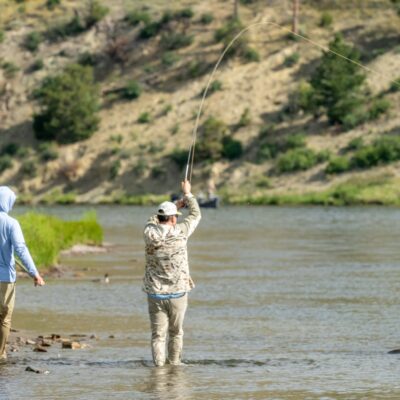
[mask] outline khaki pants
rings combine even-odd
[[[183,323],[188,301],[188,295],[186,294],[178,299],[159,300],[148,297],[148,302],[152,336],[151,342],[153,361],[156,366],[163,366],[166,361],[166,342],[168,333],[168,356],[167,361],[169,364],[178,365],[181,363],[181,358],[183,343]]]
[[[15,283],[0,282],[0,359],[6,359],[7,357],[5,349],[9,334],[11,326],[11,320],[15,302]]]

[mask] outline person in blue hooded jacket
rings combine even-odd
[[[36,268],[25,242],[24,237],[19,222],[8,215],[12,208],[16,200],[16,196],[10,188],[4,186],[0,186],[0,360],[5,360],[7,357],[5,349],[11,326],[11,321],[15,300],[15,287],[16,275],[14,251],[24,265],[29,275],[33,278],[35,286],[43,286],[45,283]]]

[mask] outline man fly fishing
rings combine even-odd
[[[20,225],[17,220],[8,215],[12,208],[16,200],[16,196],[10,188],[4,186],[0,186],[0,326],[0,360],[6,361],[7,357],[5,349],[9,334],[11,325],[11,321],[15,300],[15,286],[16,276],[14,252],[16,253],[24,265],[28,274],[33,278],[35,286],[43,286],[45,283],[36,268],[29,251],[25,243],[22,231]]]
[[[157,214],[150,218],[144,229],[145,253],[146,262],[143,289],[148,294],[148,304],[151,326],[151,342],[153,361],[156,366],[163,366],[166,362],[173,365],[180,365],[183,342],[183,323],[188,301],[188,292],[195,287],[190,276],[187,251],[187,241],[196,228],[201,218],[201,212],[196,199],[191,193],[191,184],[187,179],[182,184],[182,190],[184,197],[175,204],[168,201],[162,203],[158,206]],[[182,214],[177,210],[185,206],[189,207],[189,214],[182,222],[177,223],[178,216]],[[168,336],[168,354],[166,357],[166,350],[167,334]]]

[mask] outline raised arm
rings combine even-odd
[[[201,213],[200,208],[196,199],[191,193],[191,187],[190,182],[186,180],[186,181],[182,182],[182,189],[184,196],[183,201],[177,204],[178,208],[182,207],[183,205],[187,205],[189,210],[189,215],[185,218],[183,222],[178,224],[179,227],[186,236],[188,237],[193,233],[197,226],[201,218]]]

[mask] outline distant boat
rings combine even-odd
[[[213,195],[209,197],[201,196],[201,195],[196,197],[200,207],[205,208],[218,208],[219,206],[219,197],[215,195]],[[171,197],[171,201],[173,202],[178,200],[182,197],[176,194],[172,194]]]

